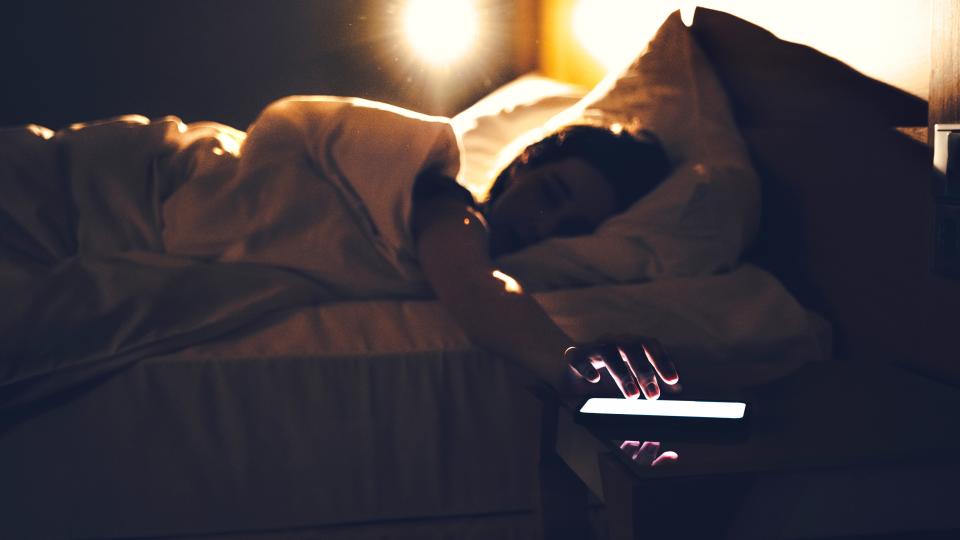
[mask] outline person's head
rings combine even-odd
[[[670,172],[671,166],[662,146],[652,133],[644,132],[637,136],[596,126],[577,125],[566,127],[528,147],[499,174],[490,191],[483,210],[491,231],[491,251],[494,256],[514,251],[551,237],[589,234],[606,219],[624,210],[659,184]]]

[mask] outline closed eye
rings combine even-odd
[[[555,174],[552,174],[550,180],[555,186],[560,193],[563,199],[567,200],[571,200],[573,197],[573,193],[570,187],[562,178]]]
[[[548,179],[545,181],[541,182],[540,190],[547,205],[551,208],[558,208],[563,204],[564,200],[562,191],[556,183],[552,179]]]
[[[550,174],[550,176],[543,181],[541,185],[541,190],[548,205],[553,208],[558,208],[566,202],[571,200],[573,196],[571,189],[560,177],[555,174]]]

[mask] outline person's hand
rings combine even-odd
[[[627,398],[636,399],[642,394],[647,399],[656,399],[660,397],[661,389],[672,392],[680,391],[679,376],[676,369],[657,340],[652,338],[629,336],[620,336],[603,339],[592,343],[569,348],[564,354],[564,358],[576,378],[595,384],[601,381],[604,367],[622,395]],[[663,384],[658,383],[658,378]]]
[[[625,440],[620,445],[620,449],[634,461],[640,465],[647,465],[654,467],[659,465],[673,463],[678,461],[679,457],[677,453],[673,451],[665,451],[660,454],[661,443],[654,441],[646,441],[641,444],[640,441],[632,440]]]

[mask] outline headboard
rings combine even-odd
[[[783,41],[761,28],[725,13],[698,8],[692,29],[728,91],[736,117],[762,179],[764,209],[760,236],[747,258],[772,271],[807,306],[826,316],[834,325],[838,356],[853,361],[896,361],[960,380],[960,363],[955,361],[952,340],[960,315],[960,282],[937,277],[930,272],[932,237],[932,154],[928,146],[893,129],[897,126],[927,126],[927,102],[870,78],[812,49]]]

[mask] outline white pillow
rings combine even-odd
[[[732,116],[726,95],[710,64],[681,20],[678,11],[669,16],[640,57],[619,76],[608,77],[571,109],[555,118],[538,133],[527,134],[511,145],[511,153],[563,125],[572,123],[619,124],[629,131],[648,129],[659,135],[676,168],[660,186],[623,213],[608,220],[592,235],[569,238],[553,238],[499,259],[500,268],[514,276],[530,290],[642,281],[664,277],[707,275],[735,268],[742,251],[755,236],[760,212],[759,182]]]
[[[498,158],[505,147],[522,135],[533,130],[540,130],[550,119],[576,105],[587,92],[584,88],[534,74],[527,74],[507,83],[450,120],[461,145],[461,165],[458,182],[470,190],[478,200],[485,196],[498,172]]]

